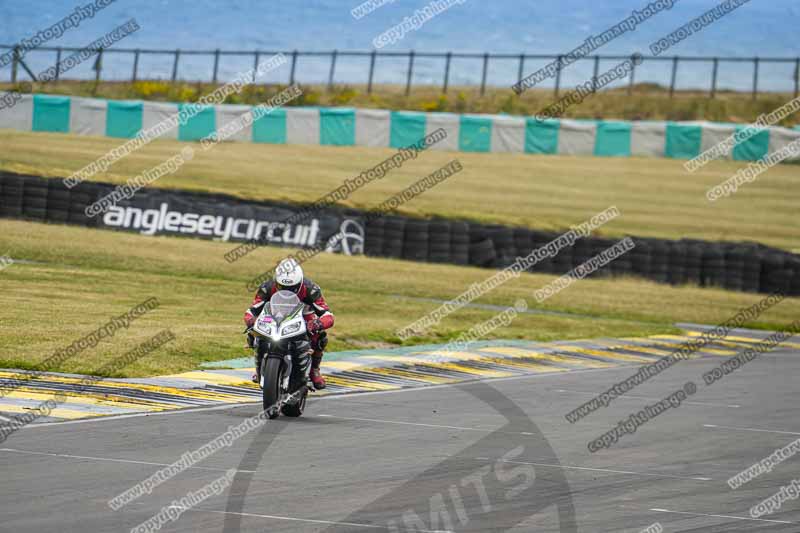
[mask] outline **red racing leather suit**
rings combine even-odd
[[[314,351],[312,358],[321,358],[327,342],[327,335],[325,331],[334,325],[334,317],[322,294],[320,287],[309,278],[304,278],[296,293],[298,297],[305,305],[303,316],[306,321],[308,330],[310,334],[310,341],[311,347]],[[251,307],[245,312],[244,319],[246,325],[251,328],[254,323],[256,316],[260,313],[264,304],[280,289],[278,284],[273,279],[261,285],[257,291]]]

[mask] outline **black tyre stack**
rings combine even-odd
[[[744,266],[742,274],[742,290],[748,292],[759,292],[760,288],[760,281],[763,256],[757,245],[750,243],[746,243],[741,246],[741,251],[744,261]]]
[[[460,221],[454,221],[450,223],[450,237],[451,263],[459,265],[469,265],[470,245],[469,226],[466,222]]]
[[[451,234],[451,223],[446,220],[437,219],[430,222],[428,227],[429,235],[429,252],[428,261],[438,263],[450,263],[452,255]]]
[[[530,231],[530,235],[531,251],[545,246],[552,241],[555,236],[546,232],[534,231]],[[552,273],[554,268],[553,263],[553,258],[549,257],[545,257],[545,258],[538,260],[531,269],[532,272],[548,273]]]
[[[385,217],[377,217],[375,218],[370,218],[366,219],[365,228],[364,253],[369,256],[380,256],[383,254],[384,242]]]
[[[485,239],[478,242],[470,244],[469,253],[469,264],[484,267],[490,267],[495,263],[497,256],[492,241],[488,239]]]
[[[47,220],[61,223],[65,223],[69,221],[69,213],[71,202],[71,192],[61,179],[48,179],[47,206]]]
[[[725,248],[725,288],[739,291],[743,290],[743,281],[746,255],[743,247],[733,244],[728,244]]]
[[[23,216],[23,203],[24,185],[23,178],[18,176],[0,175],[0,217],[8,217],[19,218]]]
[[[405,218],[389,216],[385,217],[383,246],[381,255],[386,257],[395,258],[402,258],[403,254],[405,234],[405,226],[406,222]]]
[[[512,231],[514,245],[515,255],[523,259],[531,253],[533,249],[532,244],[532,235],[530,231],[525,228],[513,228]],[[526,264],[527,262],[522,263]]]
[[[696,241],[684,240],[686,247],[686,282],[691,284],[698,285],[702,284],[703,250],[703,244]]]
[[[592,244],[593,257],[598,256],[598,264],[602,262],[611,259],[612,255],[610,250],[619,240],[603,239],[599,238],[591,240]],[[624,269],[625,261],[631,261],[626,257],[627,253],[619,255],[608,263],[598,268],[591,276],[596,277],[609,277],[617,273],[617,270],[621,264]]]
[[[508,227],[497,225],[486,226],[487,236],[492,242],[497,256],[493,265],[499,268],[503,268],[512,264],[516,258],[516,249],[514,239],[513,229]]]
[[[786,287],[786,295],[796,296],[800,295],[800,257],[795,255],[788,258],[786,262],[787,269],[790,273],[789,275],[790,279]]]
[[[763,252],[762,269],[760,279],[760,287],[763,292],[772,293],[783,289],[785,284],[781,280],[782,274],[785,264],[785,255],[771,250],[766,250]]]
[[[670,248],[668,242],[655,239],[649,241],[651,253],[650,272],[649,278],[653,280],[662,283],[667,283],[669,280],[669,256]]]
[[[552,258],[552,269],[554,274],[562,275],[570,271],[576,265],[573,259],[574,253],[574,246],[565,246],[559,250],[557,254]]]
[[[469,249],[469,264],[474,266],[485,267],[495,266],[497,255],[493,241],[489,237],[488,233],[484,225],[475,223],[469,223],[469,238],[470,242]]]
[[[614,260],[610,265],[611,274],[615,276],[626,276],[632,273],[633,266],[632,253],[636,248],[625,252]],[[615,243],[620,241],[614,241]]]
[[[571,247],[573,268],[588,260],[590,261],[603,252],[608,247],[609,243],[606,239],[587,239],[586,242],[589,247],[587,257],[583,258],[577,257],[575,247]],[[600,267],[596,270],[587,274],[587,278],[599,277],[607,274],[608,264],[604,267]],[[597,257],[593,264],[598,264],[602,261],[602,257]],[[586,266],[586,273],[592,268],[592,264]]]
[[[46,220],[47,216],[47,199],[48,187],[46,178],[32,177],[28,177],[25,181],[23,188],[23,217],[36,220]]]
[[[405,225],[405,239],[404,237],[402,256],[404,259],[423,262],[428,260],[429,256],[429,245],[430,241],[429,224],[428,220],[408,219]]]
[[[584,238],[576,240],[571,249],[571,268],[577,267],[589,260],[593,255],[594,248],[590,240]]]
[[[701,276],[702,286],[709,287],[724,287],[726,279],[725,272],[725,255],[722,245],[718,243],[710,243],[704,248],[703,259],[702,274]]]
[[[635,248],[628,253],[631,257],[631,273],[640,277],[649,278],[651,270],[651,248],[650,244],[646,239],[636,238],[634,240]]]
[[[669,243],[669,263],[668,280],[671,285],[682,285],[688,282],[687,267],[687,261],[688,247],[685,242],[678,241]]]
[[[784,294],[789,293],[792,283],[793,270],[788,269],[773,270],[768,276],[768,284],[772,287],[774,292],[780,292]]]
[[[98,221],[103,215],[98,215],[91,217],[87,216],[85,212],[86,208],[97,200],[110,192],[114,188],[109,185],[86,182],[82,182],[70,190],[71,194],[71,201],[68,218],[69,222],[86,226],[94,227],[98,225]]]

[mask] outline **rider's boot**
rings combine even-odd
[[[313,352],[311,359],[311,368],[309,374],[309,376],[316,390],[320,390],[326,388],[326,383],[324,378],[320,372],[320,366],[323,355],[322,351],[318,350]]]
[[[255,372],[251,378],[253,383],[260,384],[261,373],[261,369],[262,357],[261,358],[257,352],[254,356]]]

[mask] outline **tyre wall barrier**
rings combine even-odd
[[[496,269],[504,268],[559,237],[560,233],[442,218],[426,219],[327,208],[308,216],[318,228],[310,231],[318,237],[300,241],[271,241],[276,245],[323,246],[330,251],[409,260],[473,266]],[[770,293],[779,291],[796,296],[800,296],[800,256],[755,242],[713,242],[690,239],[672,240],[632,237],[635,247],[594,273],[590,277],[633,276],[674,285],[689,284],[749,292]],[[67,190],[62,180],[0,172],[0,217],[138,231],[134,228],[109,225],[102,216],[89,217],[84,213],[88,206],[114,189],[112,184],[90,182]],[[215,218],[234,217],[244,225],[248,218],[277,226],[302,207],[283,203],[243,201],[232,196],[146,188],[118,205],[154,210],[200,213]],[[561,249],[556,255],[536,261],[527,270],[531,272],[563,275],[615,244],[620,239],[590,238],[577,239],[573,246]],[[216,235],[180,232],[158,231],[154,233],[212,238]],[[281,228],[284,235],[309,235],[305,228]],[[242,241],[234,236],[225,235],[221,240]]]
[[[87,216],[87,207],[117,189],[112,183],[84,182],[68,189],[62,180],[0,172],[0,217],[69,224],[141,233],[149,235],[175,235],[235,242],[243,242],[261,236],[265,244],[303,248],[319,247],[327,251],[349,254],[363,254],[365,242],[363,213],[333,208],[305,211],[303,206],[274,202],[244,201],[232,196],[161,189],[149,187],[141,190],[128,199],[123,199],[102,214]],[[382,243],[384,237],[376,233],[371,237]],[[398,241],[401,246],[404,241],[401,235]]]
[[[800,256],[755,242],[713,242],[690,239],[673,240],[632,237],[635,247],[594,273],[589,277],[634,276],[677,286],[687,284],[749,292],[771,293],[779,290],[791,295],[800,295]],[[454,220],[435,219],[427,222],[411,218],[385,217],[366,223],[366,255],[404,258],[456,264],[499,269],[509,266],[519,257],[523,257],[559,237],[559,233]],[[615,244],[619,239],[589,238],[577,239],[572,247],[563,248],[553,257],[546,257],[527,268],[531,272],[563,275]],[[386,228],[391,221],[398,229],[389,237]],[[387,244],[395,252],[387,254]]]

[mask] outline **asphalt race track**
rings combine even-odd
[[[749,509],[800,477],[800,459],[791,458],[734,491],[725,481],[800,437],[796,404],[800,399],[800,350],[781,347],[752,361],[709,387],[701,376],[727,358],[703,358],[681,362],[572,425],[563,415],[637,370],[631,366],[515,377],[409,390],[330,396],[311,400],[305,417],[271,421],[116,511],[107,506],[110,499],[259,411],[259,405],[249,404],[29,426],[10,436],[1,446],[0,531],[16,533],[130,531],[173,502],[223,476],[228,469],[238,469],[230,487],[190,509],[184,509],[177,520],[161,525],[162,532],[434,531],[639,532],[657,523],[667,532],[800,532],[800,501],[789,499],[773,513],[754,520]],[[591,453],[586,444],[616,426],[620,420],[684,387],[691,380],[698,391],[677,407],[650,420],[608,448]]]

